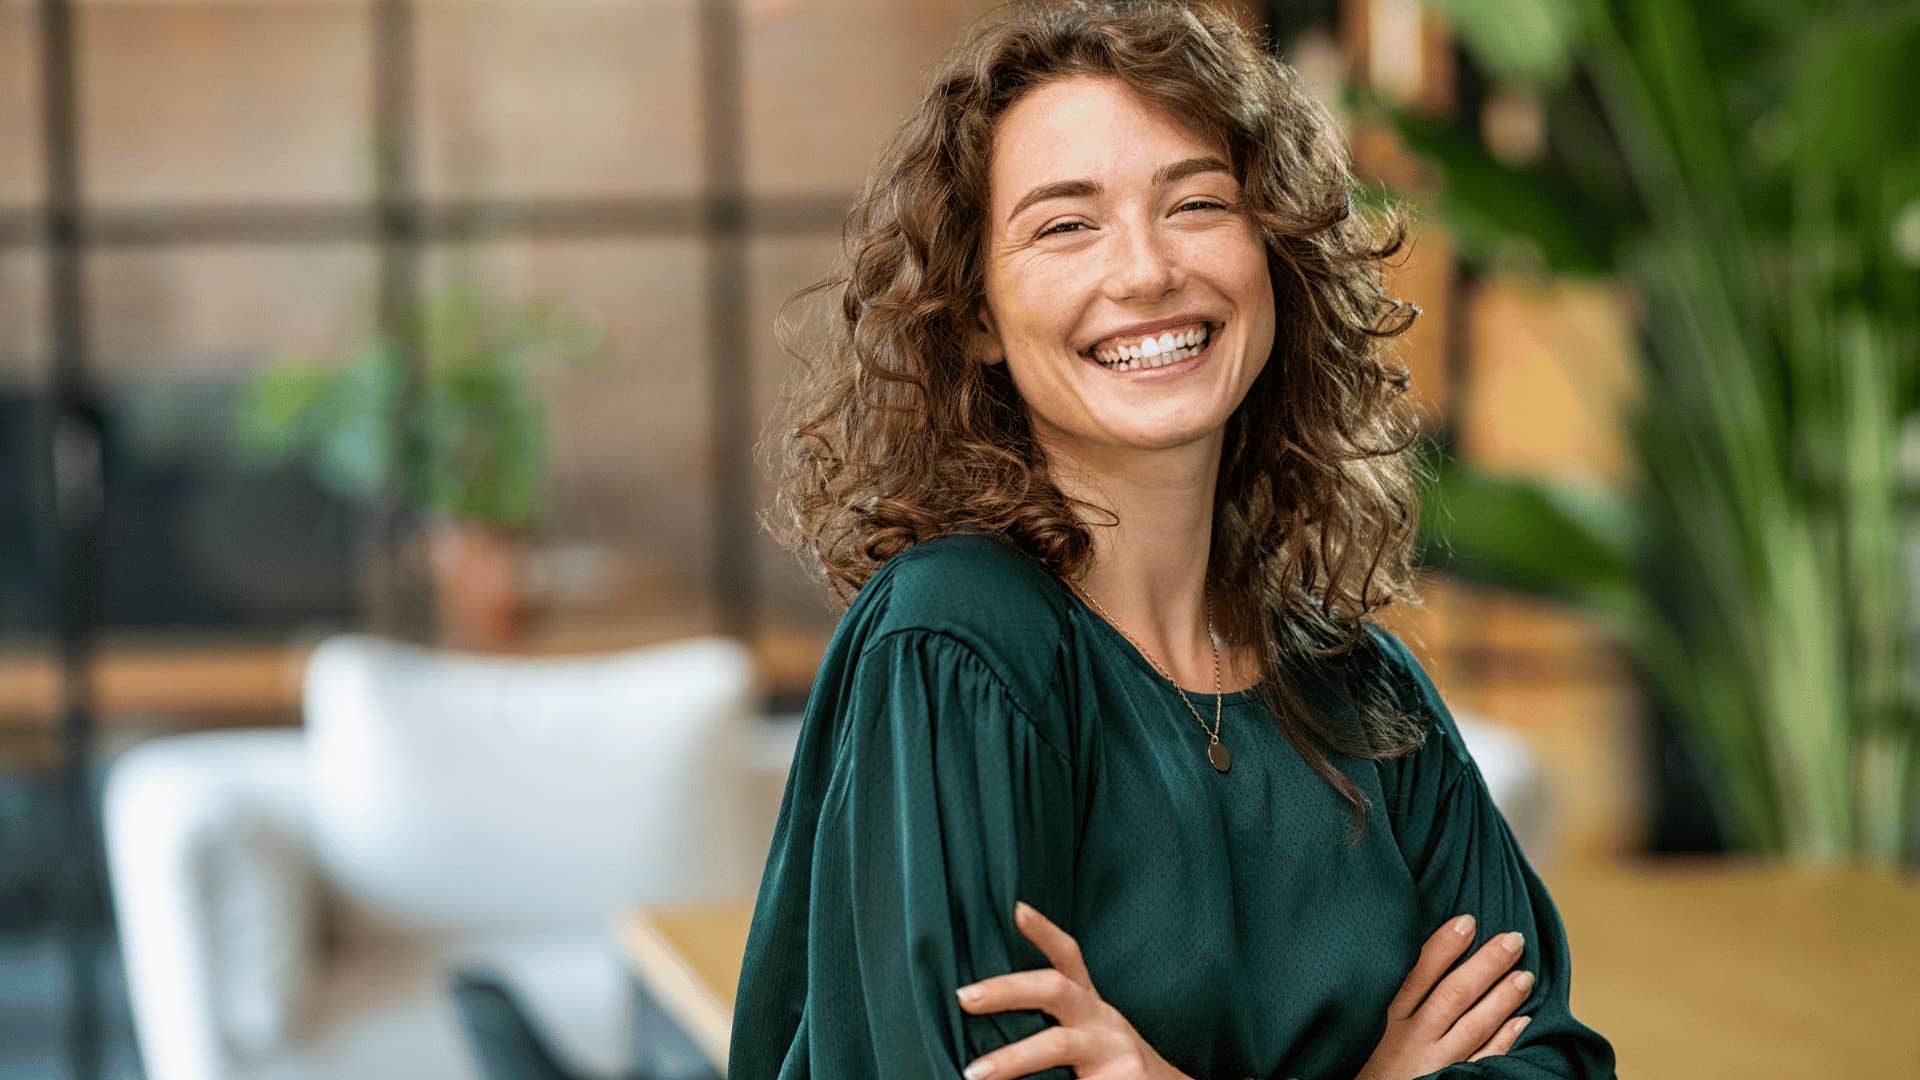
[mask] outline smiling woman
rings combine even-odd
[[[729,1074],[737,1078],[1224,1077],[1611,1077],[1612,1047],[1568,1011],[1570,951],[1550,897],[1515,841],[1425,671],[1369,613],[1413,594],[1410,551],[1419,508],[1406,454],[1417,429],[1386,347],[1418,311],[1383,294],[1381,266],[1405,241],[1399,218],[1361,219],[1341,132],[1288,69],[1223,13],[1169,0],[1075,0],[1009,6],[952,52],[876,164],[848,219],[845,269],[796,297],[835,300],[826,337],[787,342],[806,362],[774,421],[780,485],[767,522],[847,608],[814,681],[737,987]]]
[[[1264,368],[1275,338],[1274,292],[1264,244],[1226,151],[1116,77],[1076,73],[1037,87],[1005,111],[998,125],[989,170],[990,195],[982,308],[972,329],[976,355],[989,365],[1005,360],[1035,436],[1058,472],[1066,464],[1095,472],[1146,449],[1186,446],[1223,427]],[[1164,310],[1173,302],[1180,310],[1157,319],[1121,322],[1126,311]]]

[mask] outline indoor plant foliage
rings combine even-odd
[[[303,458],[320,484],[341,497],[370,504],[392,489],[425,517],[444,615],[468,624],[442,628],[475,644],[498,644],[522,613],[498,610],[515,602],[497,594],[515,587],[514,549],[535,530],[543,514],[549,439],[542,379],[559,365],[598,358],[603,344],[599,323],[550,300],[503,303],[464,278],[419,304],[403,337],[418,343],[424,366],[417,406],[400,419],[409,370],[402,336],[382,334],[367,340],[343,360],[294,355],[264,367],[247,383],[236,419],[236,440],[245,457],[263,463]],[[496,623],[475,628],[473,619]]]
[[[1430,525],[1434,561],[1457,571],[1581,604],[1613,628],[1716,773],[1713,796],[1735,847],[1821,861],[1859,857],[1891,866],[1906,858],[1920,784],[1920,635],[1914,631],[1915,494],[1920,488],[1920,138],[1920,101],[1907,88],[1911,56],[1920,55],[1920,5],[1775,3],[1676,4],[1663,0],[1434,0],[1499,92],[1539,102],[1549,137],[1544,155],[1520,163],[1494,154],[1471,117],[1442,122],[1371,102],[1442,179],[1434,204],[1468,258],[1484,265],[1533,265],[1564,275],[1618,275],[1638,307],[1643,393],[1628,424],[1638,477],[1626,495],[1439,466]]]

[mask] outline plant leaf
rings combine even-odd
[[[1582,603],[1619,617],[1634,608],[1637,585],[1635,565],[1639,528],[1627,501],[1598,487],[1493,474],[1454,463],[1441,466],[1433,476],[1420,529],[1427,562],[1437,568],[1475,580],[1557,600]]]

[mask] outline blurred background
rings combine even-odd
[[[777,306],[835,262],[842,215],[881,142],[917,97],[927,70],[991,4],[961,0],[0,0],[0,1077],[695,1076],[721,1072],[738,951],[810,681],[836,618],[801,567],[756,525],[770,482],[752,451],[791,362],[773,338]],[[1221,5],[1262,30],[1346,124],[1368,192],[1416,208],[1415,240],[1389,287],[1425,312],[1397,347],[1425,422],[1424,607],[1387,614],[1432,673],[1570,930],[1576,1010],[1639,1076],[1920,1075],[1920,882],[1920,177],[1920,5],[1798,0],[1304,0]]]

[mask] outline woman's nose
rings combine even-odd
[[[1117,300],[1142,297],[1157,298],[1174,289],[1178,283],[1179,268],[1163,237],[1150,227],[1127,229],[1118,245],[1109,274],[1109,290],[1112,298]]]

